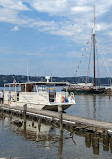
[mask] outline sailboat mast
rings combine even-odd
[[[93,41],[93,59],[94,69],[94,73],[93,86],[95,86],[96,85],[95,80],[95,34],[96,36],[95,31],[95,5],[94,8],[94,24],[92,36],[93,38],[92,37]]]

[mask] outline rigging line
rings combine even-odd
[[[86,80],[82,77],[81,77],[84,82],[86,83]]]
[[[87,72],[87,76],[86,83],[88,82],[88,78],[90,71],[90,64],[91,60],[92,48],[92,43],[91,41],[90,48],[90,54],[89,59]]]
[[[83,48],[84,50],[84,54],[83,52],[81,58],[80,62],[81,64],[83,59],[82,59],[86,54],[86,49],[88,48]],[[74,77],[76,77],[76,72],[77,74],[79,67],[80,69],[80,64],[79,66],[78,64],[77,69],[75,72]],[[87,79],[84,79],[82,76],[81,78],[86,84]],[[88,42],[86,44],[90,43],[89,42],[89,39]]]
[[[100,75],[99,71],[99,67],[98,58],[97,46],[96,47],[96,55],[97,65],[97,69],[98,67],[97,71],[98,79]]]
[[[98,58],[97,45],[96,46],[96,52],[97,62],[98,70],[97,68],[98,77],[98,81],[100,87],[101,82],[100,78],[100,74],[99,65]]]
[[[103,55],[101,53],[102,57],[102,58],[106,67],[108,72],[110,76],[111,78],[112,76],[106,63],[103,56],[104,54],[102,49],[101,48],[101,47],[98,42],[98,45],[103,54]]]
[[[86,83],[86,81],[83,77],[82,75],[78,80],[78,84],[81,78],[82,80],[83,81]]]
[[[75,72],[74,76],[76,77],[76,73],[77,73],[80,66],[78,64],[77,69]],[[84,53],[82,53],[81,55],[81,59],[83,56],[84,58]],[[82,59],[80,61],[80,63],[82,63]]]

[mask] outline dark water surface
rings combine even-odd
[[[65,128],[63,133],[59,131],[59,130],[55,125],[51,125],[47,123],[38,121],[34,121],[31,119],[27,119],[26,124],[23,123],[23,119],[19,116],[13,116],[1,112],[0,117],[0,158],[5,157],[35,159],[112,159],[112,137],[110,138],[109,138],[108,142],[103,143],[103,136],[100,136],[99,141],[99,147],[95,148],[92,143],[92,138],[93,134],[87,134],[84,132],[77,131],[73,132],[74,131],[69,128],[70,129]],[[75,95],[76,103],[76,105],[71,106],[67,111],[66,109],[66,113],[79,116],[95,119],[103,120],[112,122],[112,97],[99,95]],[[13,121],[20,121],[20,123],[16,123]]]

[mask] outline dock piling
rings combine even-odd
[[[63,131],[63,119],[62,106],[60,105],[58,105],[58,111],[59,121],[60,127],[60,131]]]
[[[112,154],[112,137],[111,135],[110,142],[110,148]]]
[[[40,133],[41,125],[41,119],[38,119],[38,130]]]
[[[90,148],[91,146],[91,133],[90,132],[86,132],[85,137],[85,141],[86,147]]]
[[[109,136],[107,132],[106,131],[103,135],[103,146],[104,144],[103,149],[104,151],[108,151],[109,149]]]
[[[58,150],[59,159],[62,159],[63,151],[63,131],[60,130],[59,145]]]
[[[26,125],[26,116],[27,108],[27,104],[23,105],[23,113],[24,125]]]
[[[97,155],[99,155],[99,138],[97,137],[93,137],[92,145],[93,147],[93,153]]]

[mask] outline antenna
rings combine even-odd
[[[47,79],[47,83],[48,83],[50,78],[51,77],[47,76],[44,78]]]
[[[28,62],[28,58],[27,60],[27,82],[29,82],[29,73]]]

